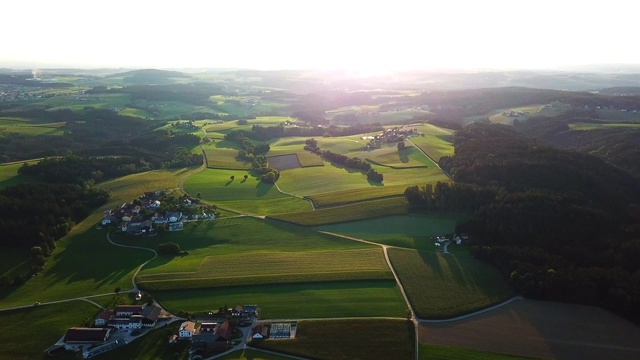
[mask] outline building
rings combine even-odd
[[[190,321],[186,321],[181,324],[179,329],[178,334],[179,339],[187,340],[191,339],[195,332],[195,323]]]
[[[122,317],[130,317],[133,315],[138,315],[142,314],[143,310],[143,306],[141,305],[121,305],[115,307],[115,317],[121,318]]]
[[[71,327],[67,332],[64,337],[64,342],[68,344],[97,344],[102,343],[106,341],[110,334],[111,330],[110,328],[97,328],[75,327]]]

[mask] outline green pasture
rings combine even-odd
[[[417,127],[420,134],[424,134],[424,136],[411,136],[407,142],[409,146],[412,143],[423,151],[435,161],[439,161],[440,158],[444,156],[452,156],[454,152],[453,145],[453,131],[429,124],[422,124]]]
[[[466,217],[459,215],[405,214],[407,215],[387,216],[387,217],[320,226],[313,230],[332,232],[363,239],[387,245],[424,250],[436,250],[434,242],[431,238],[435,236],[441,236],[454,233],[456,223]],[[452,244],[448,247],[452,252],[456,246]]]
[[[302,167],[324,166],[324,162],[321,157],[304,149],[306,137],[285,137],[279,139],[270,145],[270,150],[267,156],[274,156],[292,154],[296,154]]]
[[[152,238],[132,238],[126,235],[119,235],[117,241],[145,247],[156,247],[159,242],[170,241],[177,242],[189,255],[172,257],[161,256],[149,263],[139,274],[139,282],[146,290],[188,288],[254,284],[364,279],[392,279],[381,249],[360,243],[347,241],[299,227],[275,221],[267,221],[251,218],[236,218],[190,224],[180,233],[164,233]]]
[[[233,142],[225,140],[221,140],[210,143],[203,147],[207,158],[207,166],[211,168],[239,170],[247,170],[251,167],[251,163],[238,160],[237,157],[240,149],[239,145]]]
[[[240,304],[257,304],[261,310],[260,315],[262,319],[351,317],[406,317],[406,306],[395,280],[377,280],[375,281],[342,281],[300,284],[276,284],[204,289],[165,291],[154,292],[155,299],[171,312],[183,310],[193,312],[202,312],[214,310],[224,305],[233,306]]]
[[[570,130],[591,130],[602,129],[623,128],[633,128],[640,129],[640,123],[594,123],[578,122],[569,124]]]
[[[253,214],[273,214],[311,210],[309,202],[305,200],[280,193],[274,185],[261,182],[250,174],[248,179],[244,181],[243,177],[247,172],[242,170],[207,169],[188,178],[184,183],[185,190],[192,195],[200,192],[204,199],[211,201],[221,207]],[[230,176],[235,176],[234,181],[230,180]]]
[[[81,326],[85,320],[92,319],[101,310],[94,305],[83,301],[74,301],[57,304],[34,306],[30,308],[0,312],[0,360],[13,360],[17,359],[32,360],[46,358],[44,351],[64,336],[69,327]]]
[[[445,254],[438,252],[409,250],[411,249],[389,248],[388,253],[392,264],[417,315],[422,318],[449,318],[482,309],[505,300],[515,294],[509,286],[498,270],[485,263],[466,254]]]
[[[355,203],[312,211],[272,215],[270,218],[289,222],[305,226],[317,226],[365,219],[404,214],[408,213],[408,203],[404,197],[393,197],[368,201],[361,203]]]
[[[409,145],[403,150],[397,150],[397,146],[394,142],[393,144],[385,144],[382,148],[373,150],[361,155],[371,163],[397,169],[408,168],[416,168],[421,167],[426,168],[436,165],[417,148]]]
[[[355,320],[303,321],[297,323],[296,335],[295,339],[253,341],[251,344],[264,349],[301,356],[305,358],[334,360],[371,359],[413,359],[415,355],[415,331],[413,323],[407,320],[383,319]]]
[[[468,360],[533,360],[536,358],[525,357],[484,351],[445,345],[423,344],[419,344],[419,360],[449,360],[453,359]]]
[[[0,164],[0,190],[8,187],[20,184],[34,181],[32,178],[18,174],[18,170],[23,164],[23,162],[19,162],[21,163]]]
[[[32,257],[29,249],[12,247],[4,246],[0,246],[0,277],[5,275],[12,279],[17,275],[29,271],[32,264]]]
[[[4,121],[5,118],[0,118],[0,136],[12,133],[33,136],[45,135],[50,136],[60,136],[64,134],[64,127],[67,122],[39,123],[34,123],[10,120]]]
[[[118,113],[119,115],[135,117],[144,118],[152,118],[155,116],[146,110],[137,108],[126,107],[121,109]]]
[[[533,116],[549,116],[553,115],[549,111],[549,109],[543,109],[542,105],[532,105],[521,107],[500,110],[500,112],[490,116],[489,117],[490,122],[509,125],[513,125],[514,119],[523,120]],[[525,114],[513,117],[509,117],[503,114],[511,111],[516,112],[521,112]]]

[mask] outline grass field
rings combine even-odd
[[[422,360],[534,360],[535,358],[513,355],[503,354],[492,352],[483,351],[451,346],[442,345],[420,344],[419,347],[419,359]]]
[[[429,344],[421,349],[432,350],[431,344],[443,345],[449,347],[476,349],[480,351],[548,359],[577,359],[586,360],[609,359],[615,360],[636,359],[640,353],[640,328],[608,311],[596,307],[531,300],[517,300],[498,309],[469,318],[453,322],[439,323],[422,323],[419,327],[419,342]]]
[[[358,220],[388,216],[404,214],[408,213],[408,203],[404,197],[395,197],[369,201],[362,203],[355,203],[336,207],[296,213],[281,214],[269,216],[272,218],[289,222],[305,226],[316,226],[328,224],[347,222]]]
[[[321,321],[298,321],[297,326],[296,338],[285,340],[264,340],[256,345],[262,348],[314,359],[340,360],[365,359],[414,359],[415,330],[412,322],[405,320],[379,320],[343,320]]]
[[[7,275],[11,279],[15,278],[16,275],[28,272],[32,264],[32,257],[28,248],[17,248],[4,246],[0,246],[0,276]]]
[[[592,130],[600,129],[623,128],[633,128],[640,129],[640,123],[585,123],[580,122],[574,123],[569,124],[569,130]]]
[[[378,280],[376,281],[343,281],[320,283],[296,284],[278,284],[220,288],[154,292],[154,298],[170,311],[175,312],[181,310],[199,312],[214,310],[226,304],[232,306],[249,303],[256,304],[261,308],[260,318],[265,319],[352,317],[370,317],[375,316],[402,317],[406,316],[406,306],[395,280]]]
[[[273,221],[266,221],[250,218],[239,218],[189,225],[181,234],[165,233],[153,238],[133,239],[125,235],[118,236],[118,241],[142,246],[155,247],[158,242],[176,241],[190,255],[179,257],[160,257],[147,265],[139,275],[139,284],[148,291],[221,286],[318,281],[393,279],[381,249],[368,245],[345,241],[300,227]]]
[[[238,170],[247,170],[251,167],[251,163],[237,160],[237,158],[240,147],[236,144],[230,141],[222,140],[211,143],[204,147],[207,160],[207,166],[211,168]]]
[[[251,175],[246,181],[242,178],[246,171],[237,170],[207,169],[188,178],[184,184],[185,190],[192,195],[199,192],[204,199],[214,202],[218,206],[252,214],[260,214],[264,215],[304,211],[310,210],[311,206],[308,201],[280,193],[274,185],[261,182]],[[230,176],[235,176],[234,180],[230,182]]]
[[[4,135],[12,133],[33,136],[43,135],[60,136],[65,132],[63,128],[67,122],[37,123],[33,123],[28,121],[24,121],[20,118],[10,117],[12,118],[0,117],[0,135]]]
[[[75,301],[73,302],[39,306],[31,308],[4,312],[0,312],[0,360],[13,360],[17,359],[26,360],[47,358],[43,352],[63,336],[69,327],[76,326],[81,326],[83,321],[95,317],[100,310],[95,306],[83,301]]]
[[[444,156],[452,156],[454,151],[453,146],[453,131],[429,124],[422,124],[416,127],[421,134],[425,136],[415,136],[410,138],[409,141],[419,148],[432,158],[435,161],[439,161],[440,158]]]
[[[458,215],[438,215],[416,214],[409,214],[400,216],[389,216],[381,218],[356,221],[346,223],[326,225],[314,228],[314,230],[333,232],[388,245],[423,250],[434,250],[435,246],[430,237],[454,233],[456,223],[465,217]],[[455,246],[451,245],[449,251],[454,251]]]
[[[514,295],[514,293],[498,270],[485,263],[464,254],[445,254],[433,252],[394,248],[389,248],[388,253],[395,270],[399,277],[417,315],[423,318],[448,318],[478,310],[500,302]]]
[[[0,164],[0,190],[5,188],[23,183],[35,181],[32,178],[24,176],[18,174],[18,170],[24,163],[14,163],[6,165]]]

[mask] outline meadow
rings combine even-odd
[[[365,320],[298,321],[297,326],[296,338],[284,340],[264,340],[260,342],[251,342],[252,346],[314,359],[340,360],[363,359],[413,359],[415,350],[415,330],[412,322],[405,320],[393,320],[374,319]]]
[[[279,192],[276,186],[265,183],[243,170],[207,169],[188,178],[184,183],[185,191],[193,195],[200,193],[203,199],[210,201],[221,207],[250,214],[257,214],[264,215],[312,210],[308,201]],[[247,180],[243,178],[245,174],[249,176]],[[229,179],[232,176],[236,177],[233,181]]]
[[[422,250],[435,250],[434,242],[432,237],[455,233],[455,224],[465,216],[457,215],[425,214],[407,214],[399,216],[388,216],[381,218],[363,220],[337,224],[330,224],[313,228],[314,230],[338,233],[387,245]],[[455,245],[450,245],[449,250],[454,251]]]
[[[420,134],[424,134],[424,136],[413,136],[409,138],[408,142],[413,144],[426,153],[429,157],[435,161],[439,161],[442,156],[453,156],[453,131],[451,130],[429,124],[422,124],[415,126],[405,126],[405,128],[416,128]]]
[[[388,198],[373,200],[361,203],[355,203],[329,208],[303,212],[273,215],[269,216],[271,218],[288,222],[304,226],[315,226],[373,218],[403,214],[408,213],[408,204],[405,198],[401,197]]]
[[[18,174],[18,170],[23,164],[23,162],[19,162],[21,163],[0,164],[0,190],[4,189],[4,188],[20,184],[34,181],[31,177],[23,176]]]
[[[0,359],[5,360],[25,359],[23,360],[41,359],[45,358],[44,351],[65,335],[68,328],[74,326],[81,326],[85,320],[91,319],[99,313],[100,309],[93,305],[84,301],[74,301],[69,303],[35,306],[31,308],[0,312]]]
[[[188,255],[172,257],[161,256],[149,263],[139,274],[139,285],[148,291],[221,286],[300,282],[387,279],[393,279],[380,248],[364,244],[347,241],[281,222],[248,218],[234,218],[190,224],[178,235],[174,233],[164,233],[152,238],[131,238],[123,234],[116,238],[119,242],[145,247],[155,247],[158,242],[176,241]]]
[[[633,128],[640,129],[640,123],[588,123],[578,122],[569,124],[569,130],[592,130],[600,129],[623,128]]]
[[[446,254],[430,251],[418,251],[409,249],[389,248],[388,253],[392,264],[405,290],[414,310],[419,317],[431,319],[448,318],[475,311],[503,301],[515,294],[497,269],[466,254]]]
[[[6,135],[12,133],[24,135],[35,136],[41,135],[58,136],[63,135],[64,131],[63,127],[66,125],[66,122],[35,123],[26,118],[12,117],[0,117],[0,136]]]
[[[407,308],[395,280],[369,280],[367,281],[340,281],[300,284],[275,284],[218,288],[163,291],[154,292],[154,298],[170,311],[176,313],[181,310],[192,312],[206,312],[217,309],[223,305],[234,306],[240,304],[258,304],[261,310],[260,319],[298,319],[344,317],[405,317]]]

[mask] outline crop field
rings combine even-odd
[[[0,190],[5,188],[23,183],[35,181],[32,178],[18,174],[18,169],[23,165],[23,161],[19,163],[5,164],[0,164]]]
[[[81,326],[83,321],[89,318],[93,319],[99,311],[98,307],[83,301],[75,301],[66,303],[36,306],[30,308],[10,311],[0,312],[0,359],[4,360],[27,359],[41,359],[46,358],[43,353],[48,348],[65,335],[68,328],[74,326]]]
[[[472,349],[489,352],[549,359],[582,359],[586,360],[607,359],[617,360],[638,358],[640,351],[640,328],[633,324],[603,309],[588,306],[531,300],[516,301],[495,310],[469,318],[447,323],[422,323],[419,327],[420,342],[424,343]],[[431,350],[429,344],[425,350]]]
[[[583,123],[579,122],[577,123],[573,123],[569,124],[569,130],[592,130],[600,129],[623,128],[633,128],[640,129],[640,123]]]
[[[207,144],[204,148],[207,160],[207,166],[211,168],[239,170],[248,170],[251,165],[249,162],[239,161],[237,158],[240,146],[230,141],[222,140]]]
[[[224,305],[233,306],[249,302],[260,305],[260,317],[264,319],[311,318],[346,317],[370,317],[375,316],[402,317],[406,316],[406,306],[395,280],[377,280],[375,281],[341,281],[301,284],[277,284],[204,289],[165,291],[154,292],[154,298],[170,311],[175,312],[182,310],[196,312],[215,310]]]
[[[0,136],[12,133],[33,136],[43,135],[52,136],[59,136],[63,135],[64,131],[63,127],[66,125],[66,122],[38,123],[34,123],[27,121],[23,121],[19,118],[8,118],[0,118]]]
[[[344,190],[326,193],[315,194],[308,197],[313,201],[316,208],[319,208],[331,206],[342,205],[360,201],[384,198],[389,197],[402,197],[407,187],[406,185],[398,185],[394,186],[382,186],[366,188]]]
[[[239,218],[189,224],[179,236],[174,233],[161,234],[154,238],[131,239],[125,235],[118,235],[118,241],[144,246],[153,247],[160,241],[176,241],[189,255],[177,257],[160,257],[147,265],[139,275],[140,284],[147,289],[170,289],[272,283],[374,279],[393,279],[381,249],[369,245],[347,241],[299,227],[274,221],[265,221],[249,218]],[[260,259],[253,263],[250,258]]]
[[[287,137],[278,140],[271,144],[271,148],[267,156],[275,156],[292,154],[296,154],[301,167],[324,166],[324,162],[321,157],[304,149],[306,138],[296,137]]]
[[[409,168],[426,168],[430,166],[435,166],[432,161],[423,154],[416,147],[409,146],[399,152],[394,144],[386,144],[383,148],[370,151],[365,155],[365,159],[372,163],[396,169]]]
[[[218,256],[206,256],[195,271],[188,272],[161,273],[146,275],[146,272],[139,276],[139,285],[146,290],[170,290],[179,289],[264,284],[301,283],[352,280],[364,280],[393,279],[381,249],[363,249],[359,250],[325,251],[310,251],[279,253],[247,253]],[[252,257],[260,260],[255,262],[248,261]],[[153,271],[162,271],[162,266]]]
[[[394,197],[369,201],[365,203],[355,203],[342,206],[303,212],[282,214],[270,216],[270,218],[289,222],[305,226],[318,226],[328,224],[347,222],[358,220],[388,216],[406,214],[408,211],[408,203],[404,197]]]
[[[287,353],[308,358],[333,360],[370,359],[413,359],[415,350],[415,332],[413,324],[406,320],[378,320],[338,320],[316,321],[298,321],[297,326],[296,338],[284,340],[273,340],[253,341],[252,345],[278,352]]]
[[[283,154],[285,155],[268,156],[269,166],[278,170],[281,171],[289,169],[300,168],[301,166],[300,162],[298,158],[297,154]]]
[[[426,136],[415,136],[410,138],[408,142],[412,143],[423,151],[437,162],[443,156],[453,156],[453,131],[429,124],[423,124],[417,127],[418,131]]]
[[[434,250],[435,246],[431,237],[454,233],[456,223],[465,217],[457,215],[408,214],[400,216],[388,216],[383,218],[353,221],[346,223],[325,225],[314,228],[314,230],[333,232],[388,245],[423,250]],[[454,251],[455,245],[450,245],[448,251]]]
[[[406,249],[390,248],[388,252],[391,261],[418,316],[432,319],[453,317],[478,310],[500,302],[515,294],[498,270],[485,263],[463,254],[445,254],[427,251],[419,251]]]
[[[201,193],[203,198],[213,202],[218,206],[252,214],[276,214],[311,210],[310,203],[305,200],[280,193],[276,187],[272,184],[263,183],[243,170],[207,169],[188,178],[184,183],[185,190],[191,194]],[[247,180],[242,179],[245,174],[250,175]],[[236,177],[233,181],[229,179],[232,176]]]
[[[442,345],[420,344],[419,347],[419,360],[449,360],[453,359],[468,360],[535,360],[536,358],[522,356],[503,354],[492,352]]]

